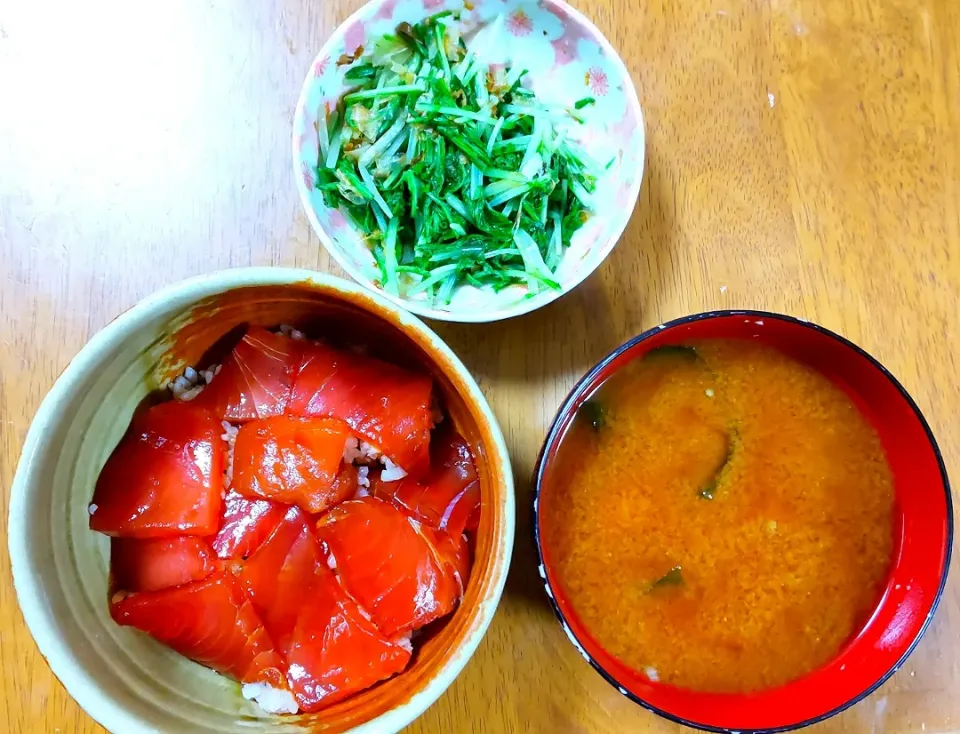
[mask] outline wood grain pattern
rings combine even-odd
[[[947,0],[580,0],[576,3],[620,50],[638,85],[648,127],[648,168],[639,207],[623,240],[600,271],[569,296],[537,313],[498,325],[436,326],[478,378],[504,428],[518,477],[519,524],[515,560],[501,610],[477,654],[447,694],[410,729],[416,732],[610,732],[679,730],[624,700],[585,664],[556,625],[536,582],[527,511],[531,467],[548,423],[566,391],[602,354],[649,326],[684,314],[720,307],[764,308],[804,316],[850,337],[882,360],[910,389],[938,436],[951,474],[960,476],[960,381],[956,347],[960,288],[960,3]],[[304,217],[291,179],[290,124],[303,75],[326,36],[361,0],[178,0],[150,5],[119,0],[0,2],[0,509],[6,518],[8,489],[30,419],[59,372],[95,331],[152,290],[189,275],[239,265],[290,265],[336,272]],[[862,704],[811,732],[932,732],[960,730],[960,588],[952,581],[931,630],[902,671]],[[8,557],[0,552],[0,730],[12,732],[100,732],[53,678],[22,623],[11,586]]]

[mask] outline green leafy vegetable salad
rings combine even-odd
[[[584,123],[579,111],[594,102],[588,97],[568,108],[543,103],[524,85],[526,70],[484,62],[484,40],[489,46],[490,32],[469,42],[463,37],[460,16],[446,11],[414,24],[403,23],[359,58],[341,57],[351,90],[340,99],[336,108],[320,115],[317,185],[328,207],[341,209],[368,244],[380,271],[380,285],[389,293],[411,297],[421,294],[436,305],[448,304],[457,287],[468,285],[496,290],[523,284],[531,297],[543,289],[560,289],[554,274],[573,235],[590,217],[597,179],[604,171],[571,139],[570,132]],[[485,30],[495,32],[499,20]]]

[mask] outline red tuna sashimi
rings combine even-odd
[[[364,614],[354,601],[343,592],[330,570],[319,565],[309,595],[305,598],[287,655],[289,684],[301,708],[307,712],[315,712],[402,671],[411,659],[409,639],[388,640]]]
[[[248,595],[271,637],[281,654],[286,654],[299,615],[314,579],[316,568],[326,564],[307,515],[296,507],[290,508],[270,536],[250,558],[244,566],[240,576]]]
[[[461,595],[461,583],[454,572],[459,566],[455,559],[445,559],[450,550],[447,546],[433,547],[425,538],[423,531],[431,530],[388,503],[373,497],[343,502],[319,519],[317,533],[346,591],[367,611],[383,634],[390,638],[400,633],[418,628],[452,611]]]
[[[471,452],[463,438],[454,432],[439,442],[435,440],[432,450],[432,467],[427,477],[421,480],[411,477],[405,478],[395,482],[371,481],[372,494],[391,501],[417,519],[454,537],[459,537],[466,530],[475,530],[479,519],[480,497],[480,484]]]
[[[358,466],[344,461],[341,465],[331,490],[336,496],[342,499],[346,499],[353,498],[358,489]]]
[[[450,536],[445,532],[436,530],[424,524],[417,524],[416,529],[428,546],[435,560],[442,569],[444,574],[453,578],[457,584],[458,598],[462,597],[468,583],[471,569],[470,554],[467,540],[464,535],[456,536]]]
[[[303,360],[294,386],[288,410],[294,415],[338,418],[346,422],[358,435],[371,443],[395,463],[411,474],[423,473],[428,465],[430,432],[433,422],[431,415],[432,395],[432,379],[427,375],[408,371],[399,367],[357,354],[339,351],[325,345],[311,344],[304,351]]]
[[[155,592],[144,592],[127,596],[111,604],[111,615],[118,624],[133,626],[187,657],[244,683],[266,683],[277,689],[287,689],[282,659],[275,649],[263,625],[237,579],[225,568],[207,579],[187,585]]]
[[[221,440],[222,426],[212,414],[188,403],[174,401],[152,407],[135,416],[130,428],[101,471],[89,509],[91,529],[113,536],[146,538],[185,535],[209,536],[217,532],[220,514],[225,443]]]
[[[113,538],[111,542],[111,567],[116,588],[129,592],[155,591],[204,579],[216,570],[216,558],[207,539],[191,536],[151,539]]]
[[[239,430],[235,444],[232,486],[238,493],[251,498],[263,498],[286,504],[295,504],[311,513],[319,513],[345,498],[336,493],[342,488],[334,486],[341,464],[345,443],[350,428],[342,421],[330,419],[303,419],[290,416],[282,416],[244,424]]]
[[[223,363],[219,372],[194,401],[198,404],[210,408],[220,419],[232,421],[248,421],[281,415],[287,406],[293,381],[301,359],[301,342],[282,335],[269,332],[260,327],[252,326]]]
[[[285,506],[262,499],[251,500],[230,489],[225,498],[222,522],[218,533],[212,542],[212,546],[219,558],[226,559],[248,558],[272,532],[288,510]]]

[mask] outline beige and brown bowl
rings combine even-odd
[[[478,646],[496,610],[507,573],[514,535],[514,496],[510,462],[498,424],[474,380],[453,352],[421,321],[385,299],[338,278],[293,269],[255,268],[225,271],[181,282],[142,301],[96,334],[66,368],[39,409],[28,434],[10,495],[9,546],[17,597],[31,633],[58,679],[92,717],[112,732],[272,732],[331,731],[396,732],[417,717],[448,687]],[[125,430],[137,403],[188,365],[199,364],[221,338],[245,322],[262,325],[291,324],[310,332],[352,334],[360,341],[389,347],[402,360],[417,362],[433,374],[448,414],[477,454],[483,506],[472,575],[462,603],[445,625],[421,645],[410,668],[400,675],[319,714],[294,717],[269,716],[241,697],[240,686],[174,653],[139,632],[113,624],[107,610],[109,545],[106,537],[89,531],[87,508],[98,472]]]

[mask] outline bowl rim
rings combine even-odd
[[[665,719],[694,729],[721,734],[772,734],[800,729],[826,720],[844,711],[872,694],[902,667],[929,628],[944,592],[950,567],[954,535],[953,503],[950,484],[941,450],[925,417],[913,398],[892,373],[872,355],[850,340],[822,326],[799,317],[759,310],[739,309],[721,309],[684,316],[655,326],[628,340],[605,356],[579,380],[562,402],[541,447],[534,467],[532,506],[532,525],[539,573],[551,607],[569,639],[592,668],[623,695],[645,709]],[[569,625],[555,598],[551,582],[547,577],[539,521],[538,505],[547,463],[547,449],[557,440],[563,421],[575,402],[609,364],[655,334],[690,323],[730,316],[776,320],[794,324],[817,332],[839,342],[864,358],[895,387],[920,422],[936,458],[945,494],[947,522],[944,564],[938,587],[922,625],[899,659],[875,682],[844,703],[820,715],[794,723],[771,728],[718,727],[684,718],[652,704],[628,690],[589,653]]]
[[[101,353],[125,341],[146,319],[172,304],[185,309],[203,298],[250,286],[316,285],[334,292],[362,296],[394,315],[404,330],[416,331],[436,349],[467,387],[470,399],[478,406],[492,438],[491,449],[505,468],[502,478],[504,509],[503,534],[494,548],[500,559],[493,565],[493,578],[488,594],[480,599],[476,623],[445,664],[422,687],[400,705],[351,730],[355,732],[397,732],[421,715],[452,683],[476,651],[494,616],[503,592],[513,550],[515,527],[515,498],[512,465],[500,425],[473,376],[449,346],[428,325],[398,305],[343,278],[299,268],[249,267],[226,269],[181,280],[160,289],[142,299],[98,330],[69,362],[41,402],[28,430],[11,486],[8,516],[8,547],[15,594],[23,618],[32,637],[55,677],[86,713],[111,732],[154,731],[135,714],[130,713],[90,680],[84,667],[65,650],[56,627],[45,611],[45,598],[40,584],[28,571],[30,552],[25,524],[37,453],[47,442],[48,426],[62,419],[61,405],[95,365]]]
[[[630,72],[617,51],[606,37],[586,16],[563,0],[542,0],[542,4],[556,6],[572,20],[586,28],[624,79],[624,94],[636,117],[641,135],[640,152],[635,180],[630,193],[630,215],[625,218],[618,232],[612,233],[598,250],[600,254],[593,267],[577,273],[573,279],[559,291],[550,291],[541,299],[524,299],[510,307],[491,310],[447,311],[431,307],[421,302],[390,294],[375,284],[350,263],[323,228],[310,201],[310,196],[301,174],[299,153],[300,137],[297,132],[302,126],[308,92],[313,84],[312,70],[326,55],[327,48],[347,25],[364,19],[389,0],[369,0],[339,25],[322,46],[309,66],[295,109],[292,128],[292,159],[294,179],[308,221],[324,247],[342,269],[361,285],[407,310],[424,318],[457,323],[489,323],[524,315],[552,303],[575,289],[604,263],[623,236],[639,201],[646,161],[646,126],[635,83]]]

